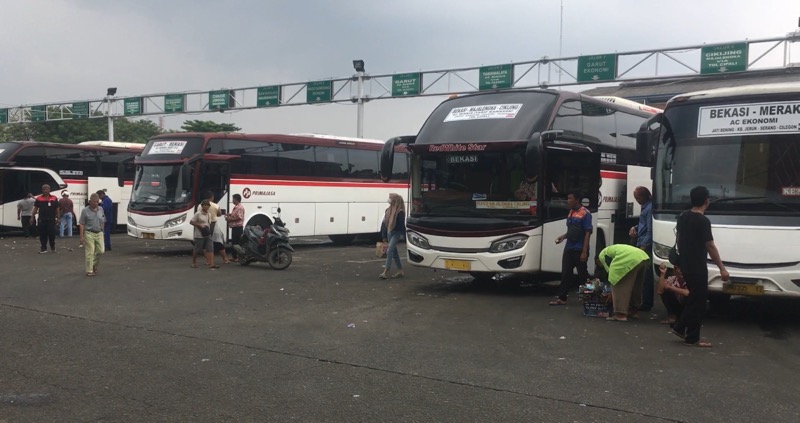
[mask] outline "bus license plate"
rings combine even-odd
[[[723,285],[723,292],[727,294],[742,295],[764,295],[764,287],[761,285],[751,284],[747,284],[727,283]]]
[[[145,239],[155,239],[155,235],[156,234],[152,233],[143,232],[142,234],[142,238]]]
[[[445,267],[450,270],[469,271],[471,268],[471,264],[469,261],[459,260],[445,260]]]

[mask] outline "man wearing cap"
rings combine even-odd
[[[64,190],[62,193],[62,197],[59,201],[60,216],[61,216],[59,223],[59,237],[63,238],[65,234],[65,227],[68,236],[73,237],[73,220],[75,215],[74,212],[74,205],[72,201],[69,197],[68,191]]]

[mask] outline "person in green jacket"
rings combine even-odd
[[[608,280],[612,287],[612,293],[614,312],[607,320],[627,321],[629,317],[634,317],[642,303],[642,292],[645,273],[649,264],[649,257],[642,249],[626,244],[616,244],[605,248],[599,253],[598,260],[608,273]]]

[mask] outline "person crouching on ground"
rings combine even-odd
[[[656,292],[661,298],[664,305],[667,310],[667,318],[659,322],[673,326],[683,310],[686,299],[689,294],[683,275],[678,266],[673,267],[674,275],[667,277],[667,266],[662,263],[659,268],[660,276],[656,288]]]
[[[612,293],[614,312],[607,320],[627,321],[629,317],[635,317],[638,310],[642,303],[642,292],[644,280],[644,272],[648,270],[649,262],[649,257],[642,249],[626,244],[616,244],[605,248],[599,254],[599,261],[608,273],[608,280],[612,287]]]
[[[98,266],[101,255],[105,252],[103,235],[106,218],[104,211],[99,205],[100,199],[98,194],[92,193],[89,199],[89,206],[83,209],[78,221],[79,225],[80,242],[84,247],[86,276],[95,276],[98,272]]]
[[[403,277],[402,263],[397,249],[397,245],[401,240],[405,238],[405,217],[404,202],[402,197],[395,193],[391,193],[388,200],[390,206],[386,209],[384,219],[381,228],[381,233],[384,243],[388,243],[387,254],[384,271],[379,276],[380,280],[389,278],[389,272],[393,259],[397,267],[398,272],[391,276],[394,278]]]

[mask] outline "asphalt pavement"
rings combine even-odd
[[[293,240],[297,249],[292,266],[283,271],[272,270],[264,263],[223,265],[221,269],[192,268],[188,243],[136,240],[121,234],[113,236],[113,251],[104,254],[97,277],[85,277],[82,250],[75,239],[57,241],[58,253],[38,254],[38,241],[8,234],[0,240],[2,275],[0,286],[0,422],[502,422],[712,422],[745,421],[796,422],[800,413],[796,375],[800,372],[800,302],[735,298],[727,314],[707,318],[702,335],[715,345],[710,349],[686,347],[658,321],[664,317],[661,304],[636,322],[613,322],[585,316],[574,294],[566,307],[547,306],[556,291],[555,284],[532,285],[513,279],[483,286],[465,275],[406,266],[406,278],[379,280],[382,261],[374,258],[374,243],[335,246],[324,239]]]

